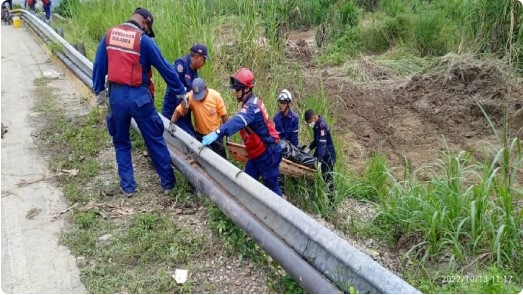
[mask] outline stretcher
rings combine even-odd
[[[280,173],[286,175],[293,177],[300,178],[313,178],[316,172],[316,170],[307,167],[291,161],[287,159],[283,158],[280,164]],[[229,154],[234,160],[245,163],[248,159],[246,150],[244,145],[227,141],[226,143],[228,148]]]

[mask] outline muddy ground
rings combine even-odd
[[[311,57],[316,51],[313,31],[292,33],[288,45],[288,57],[302,65],[306,89],[317,89],[321,83],[329,97],[331,114],[325,114],[335,119],[334,136],[341,137],[346,144],[343,152],[346,163],[357,171],[361,169],[369,156],[376,152],[386,155],[393,166],[403,166],[406,159],[413,168],[418,168],[433,162],[446,148],[446,144],[453,150],[464,150],[472,153],[481,160],[484,148],[488,146],[485,142],[495,143],[495,137],[478,103],[482,105],[499,130],[507,107],[511,134],[522,137],[523,117],[523,84],[521,79],[510,84],[506,71],[501,63],[494,61],[479,61],[469,56],[448,55],[439,59],[432,69],[424,73],[407,76],[398,76],[390,69],[380,65],[370,57],[362,57],[356,65],[360,75],[367,77],[367,83],[356,83],[348,77],[346,66],[332,67],[319,67],[314,64]]]
[[[305,93],[315,92],[322,85],[328,98],[331,113],[327,114],[335,123],[331,127],[334,136],[340,138],[342,150],[336,153],[343,153],[345,164],[353,171],[361,171],[372,155],[378,153],[386,156],[395,174],[400,177],[405,168],[415,169],[433,166],[447,149],[453,152],[466,151],[479,160],[488,160],[500,145],[480,106],[484,109],[497,130],[501,133],[503,117],[508,114],[510,135],[523,138],[523,79],[513,77],[510,84],[506,67],[499,61],[480,61],[470,56],[448,55],[440,58],[426,72],[410,75],[398,75],[395,71],[380,64],[371,56],[363,56],[358,61],[335,67],[317,65],[313,57],[318,51],[314,39],[315,31],[291,32],[287,47],[287,56],[295,63],[300,65],[305,83]],[[408,242],[393,249],[387,247],[382,242],[357,237],[349,229],[350,234],[338,233],[375,260],[401,276],[406,262],[403,255],[412,245]],[[371,221],[376,213],[376,204],[354,199],[346,199],[341,203],[333,220],[337,225],[321,222],[334,231],[338,230],[345,231],[354,221],[365,224]],[[348,67],[355,68],[366,82],[358,82],[348,76]],[[419,171],[418,176],[428,180],[430,176],[427,169]],[[294,101],[299,105],[302,94],[298,92]]]

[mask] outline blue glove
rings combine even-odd
[[[218,139],[219,135],[214,131],[213,132],[207,135],[202,138],[202,144],[204,145],[208,145],[212,143]]]

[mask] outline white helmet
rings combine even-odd
[[[292,101],[292,96],[290,92],[286,89],[284,89],[279,93],[278,97],[278,101],[284,101],[288,103],[291,103]]]

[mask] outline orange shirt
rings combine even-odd
[[[194,124],[195,130],[201,134],[206,135],[221,127],[221,117],[227,114],[223,99],[220,94],[220,93],[212,89],[208,88],[208,93],[204,100],[196,101],[193,98],[193,92],[189,91],[189,107],[193,110]],[[176,109],[179,113],[183,113],[181,103]]]

